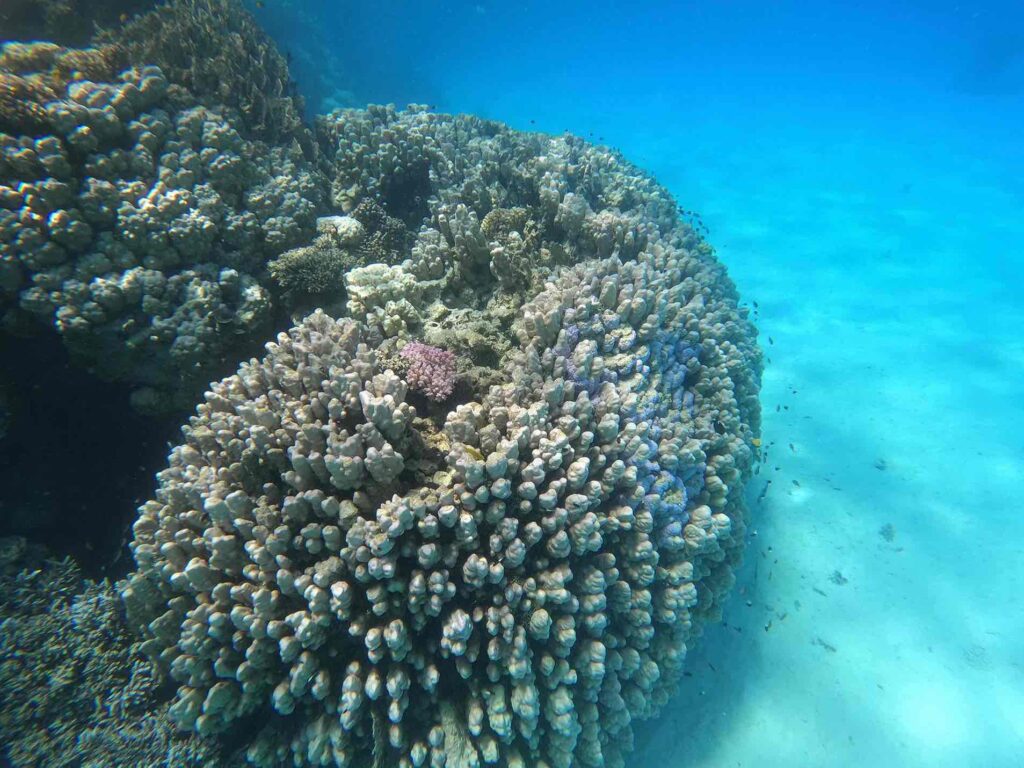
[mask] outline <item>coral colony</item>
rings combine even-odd
[[[417,342],[410,342],[403,347],[399,354],[410,363],[405,377],[411,389],[421,392],[433,401],[443,402],[450,397],[454,389],[456,378],[456,358],[452,352]]]
[[[623,766],[632,747],[633,720],[654,716],[676,688],[688,646],[718,614],[744,539],[744,490],[759,433],[760,351],[725,271],[664,189],[617,154],[570,136],[527,135],[479,118],[381,106],[320,116],[314,129],[262,130],[162,59],[154,41],[139,61],[137,46],[79,51],[41,44],[5,46],[0,61],[0,301],[52,325],[74,356],[104,376],[134,385],[133,406],[152,412],[187,400],[194,409],[132,528],[133,569],[121,583],[85,585],[69,562],[21,580],[0,607],[4,651],[0,721],[12,765],[76,757],[92,764],[509,767]],[[135,24],[211,36],[208,26],[181,22],[182,15],[244,14],[234,3],[176,1]],[[49,670],[75,676],[113,702],[97,709],[39,683]],[[227,358],[238,371],[209,385],[210,371]],[[242,351],[254,335],[272,338],[256,359]],[[247,50],[267,42],[251,31],[231,43]]]

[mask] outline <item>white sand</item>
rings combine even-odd
[[[703,211],[713,241],[746,301],[757,301],[767,364],[763,387],[764,439],[770,450],[752,493],[773,481],[763,503],[753,506],[748,553],[722,626],[710,628],[688,662],[693,675],[659,721],[641,729],[632,766],[665,768],[737,766],[1024,766],[1024,504],[1024,299],[1024,188],[1012,176],[1013,165],[980,136],[944,135],[926,118],[887,134],[887,116],[862,116],[852,125],[807,112],[768,120],[754,135],[709,121],[686,133],[694,153],[672,153],[673,136],[639,147],[643,163],[688,206]]]

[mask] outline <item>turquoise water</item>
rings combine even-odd
[[[629,768],[1009,768],[1024,765],[1024,13],[1016,2],[332,2],[330,0],[175,0],[134,25],[147,0],[17,2],[0,9],[0,40],[54,33],[62,44],[103,43],[66,9],[91,10],[123,48],[83,53],[38,46],[0,50],[0,765],[278,766],[292,762],[390,767],[478,768],[479,753],[522,766],[516,756],[533,732],[502,736],[508,752],[492,738],[504,719],[505,674],[518,670],[511,699],[518,729],[543,699],[543,768],[568,768],[577,723],[641,710],[632,681],[620,690],[618,672],[648,649],[642,636],[695,606],[662,582],[700,583],[701,618],[715,581],[709,564],[724,551],[700,548],[702,574],[682,576],[670,524],[657,534],[661,557],[654,619],[642,596],[624,606],[623,587],[641,582],[643,531],[634,540],[612,525],[607,548],[626,563],[624,581],[604,581],[620,562],[570,570],[587,554],[557,546],[524,567],[502,565],[518,529],[536,510],[516,479],[521,513],[490,538],[482,571],[467,511],[481,516],[490,491],[466,478],[517,478],[519,449],[475,434],[468,405],[513,380],[521,406],[533,385],[561,376],[599,404],[605,385],[644,367],[650,391],[644,410],[622,404],[623,432],[656,422],[650,443],[628,441],[647,474],[662,425],[654,405],[672,386],[704,448],[730,451],[704,461],[690,443],[657,445],[658,458],[688,456],[664,499],[632,496],[665,514],[681,514],[693,488],[710,504],[733,462],[760,448],[760,464],[747,489],[749,520],[742,563],[720,620],[689,646],[681,688],[657,718],[638,723]],[[633,361],[600,381],[579,371],[596,361],[591,332],[554,311],[546,318],[525,289],[532,276],[614,241],[616,255],[671,208],[655,190],[588,189],[590,168],[637,183],[612,157],[570,142],[529,140],[470,119],[356,110],[320,122],[319,144],[287,96],[286,67],[305,100],[306,119],[337,109],[395,102],[436,113],[472,114],[543,135],[572,134],[619,152],[666,187],[723,261],[755,326],[764,359],[760,432],[750,413],[708,412],[723,382],[753,388],[757,357],[740,322],[721,332],[700,323],[721,298],[715,273],[678,315],[652,361],[645,338]],[[378,424],[413,465],[406,473],[390,442],[364,452],[376,485],[332,484],[363,446],[346,432],[344,453],[315,452],[320,429],[336,437],[342,425],[369,438]],[[600,279],[609,333],[641,322],[629,303],[634,253]],[[425,618],[423,593],[403,595],[414,555],[425,570],[438,565],[435,544],[445,540],[447,605]],[[576,644],[575,616],[553,628],[547,611],[535,610],[531,567],[546,579],[536,606],[558,593],[584,595],[587,643]],[[360,394],[344,417],[295,404],[347,375]],[[504,151],[498,197],[483,204],[462,160]],[[406,131],[426,131],[435,143],[403,176],[387,157]],[[434,531],[456,508],[430,495],[461,478],[458,546]],[[580,307],[590,300],[584,272],[542,272]],[[620,237],[573,230],[570,192]],[[542,367],[503,349],[517,328],[548,350]],[[319,488],[335,500],[308,524],[292,489]],[[674,647],[622,675],[641,679],[650,698]],[[481,605],[519,610],[476,665],[485,626],[499,623]],[[265,353],[267,399],[251,377],[210,385]],[[699,388],[690,374],[743,358],[742,368]],[[290,380],[289,343],[262,345],[291,326],[303,385]],[[256,484],[244,471],[268,470],[255,527],[246,508]],[[615,625],[609,647],[592,640],[608,596]],[[512,625],[527,623],[541,662],[510,641]],[[509,174],[510,162],[548,170],[544,185]],[[205,390],[205,414],[191,435],[180,431]],[[371,520],[387,529],[368,568]],[[303,441],[265,426],[301,422]],[[561,459],[577,448],[547,457],[562,494]],[[614,745],[626,718],[601,722]],[[518,689],[529,662],[544,676]]]
[[[755,498],[772,482],[754,511],[749,551],[724,620],[690,656],[691,677],[661,718],[643,729],[632,766],[1010,766],[1024,764],[1024,571],[1019,491],[1024,477],[1024,407],[1021,399],[1024,250],[1024,154],[1019,137],[1024,108],[1024,18],[1014,4],[892,3],[668,4],[478,2],[437,7],[402,2],[306,12],[323,31],[300,39],[272,22],[299,78],[330,105],[388,101],[429,103],[441,111],[479,113],[525,130],[570,131],[614,146],[669,187],[683,206],[698,211],[746,302],[757,302],[761,340],[768,357],[762,399],[768,460],[751,488]],[[336,72],[344,85],[334,94],[303,65],[302,48],[318,52],[320,71]],[[271,20],[288,17],[295,9],[270,3],[256,12]]]

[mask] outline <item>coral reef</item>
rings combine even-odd
[[[131,620],[146,632],[145,650],[165,665],[179,689],[170,713],[182,727],[213,735],[253,712],[278,712],[250,744],[246,756],[255,765],[366,765],[429,766],[621,766],[632,742],[632,720],[653,715],[673,691],[687,647],[704,622],[716,616],[743,539],[743,489],[759,424],[760,353],[721,266],[682,229],[651,241],[631,258],[591,258],[551,275],[546,288],[522,306],[501,380],[478,401],[453,405],[438,435],[406,401],[407,385],[376,355],[378,329],[315,312],[207,393],[160,477],[157,498],[141,507],[132,545],[138,568],[122,592]]]
[[[0,134],[0,306],[9,311],[16,300],[21,309],[55,325],[74,355],[102,377],[127,380],[140,386],[134,403],[142,409],[174,408],[189,403],[245,338],[268,332],[272,298],[261,281],[267,260],[311,238],[321,200],[320,181],[298,151],[251,142],[239,135],[230,110],[198,105],[154,67],[129,67],[108,82],[64,77],[72,61],[100,73],[112,60],[103,50],[75,53],[46,44],[4,46],[0,87],[41,89],[36,101],[21,99],[13,113],[0,96],[0,126],[36,124],[36,136]]]
[[[0,691],[0,762],[15,768],[130,765],[225,766],[232,763],[220,762],[218,745],[177,731],[166,714],[167,704],[161,702],[161,676],[157,666],[141,654],[122,618],[120,600],[110,583],[85,583],[71,561],[42,560],[22,538],[0,539]]]
[[[317,237],[311,244],[290,250],[268,265],[271,278],[283,292],[285,303],[294,309],[315,300],[315,306],[326,307],[337,305],[345,295],[345,276],[360,268],[372,266],[371,273],[389,265],[401,262],[407,255],[410,236],[402,221],[389,216],[376,202],[366,200],[349,215],[320,217],[317,221]]]
[[[342,291],[344,274],[361,261],[358,250],[366,238],[365,228],[358,220],[349,216],[320,217],[317,221],[317,237],[311,244],[287,251],[268,265],[270,276],[282,290],[295,301],[305,297],[320,297]]]
[[[243,135],[277,145],[296,142],[309,154],[315,149],[310,135],[302,120],[303,103],[289,75],[287,62],[239,0],[169,0],[148,13],[133,20],[111,34],[101,36],[100,40],[115,42],[125,53],[129,61],[137,66],[158,65],[171,82],[182,86],[209,105],[220,104],[237,109],[241,117],[239,127]]]
[[[516,132],[503,125],[469,116],[439,115],[417,105],[400,112],[389,106],[372,106],[365,110],[340,110],[318,119],[317,130],[324,155],[332,159],[332,204],[353,214],[371,201],[416,233],[400,258],[378,259],[391,267],[390,271],[348,275],[350,312],[386,336],[398,334],[451,350],[474,364],[473,377],[486,384],[501,359],[512,351],[511,321],[522,302],[539,292],[552,269],[590,258],[635,258],[652,236],[677,230],[678,217],[675,203],[666,191],[613,153],[570,136],[554,137]],[[690,229],[677,231],[695,248],[698,238]]]
[[[3,31],[3,38],[9,40],[48,40],[62,45],[77,46],[87,45],[92,39],[97,27],[110,28],[116,27],[130,16],[145,10],[154,5],[154,0],[5,0],[0,7],[0,27]]]
[[[255,765],[592,767],[624,765],[636,719],[653,716],[675,688],[687,646],[718,610],[743,540],[743,492],[759,427],[760,352],[725,272],[662,187],[614,154],[575,138],[523,134],[478,118],[381,107],[337,112],[318,121],[316,144],[303,126],[284,61],[235,0],[173,0],[85,51],[44,44],[4,46],[0,62],[0,311],[27,313],[53,324],[72,353],[98,375],[135,384],[134,406],[149,411],[180,407],[270,330],[276,307],[317,309],[207,391],[132,528],[136,569],[117,589],[139,644],[128,634],[112,587],[85,583],[67,562],[10,574],[27,549],[16,539],[0,546],[0,674],[6,694],[0,716],[8,762],[28,766],[33,749],[54,764],[217,765],[229,737],[246,736],[245,760]],[[163,672],[177,689],[170,705],[157,696]],[[342,215],[323,217],[327,170],[331,203]],[[92,701],[96,690],[118,692],[107,701]]]

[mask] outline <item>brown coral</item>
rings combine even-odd
[[[154,5],[154,0],[5,0],[0,6],[0,26],[5,38],[15,40],[30,40],[47,39],[63,45],[87,45],[91,40],[97,27],[112,28],[130,16]]]
[[[364,200],[352,211],[351,216],[365,226],[367,235],[358,248],[360,264],[379,263],[398,263],[404,257],[411,244],[411,235],[401,220],[389,215],[382,206],[371,200]]]
[[[115,79],[124,59],[124,52],[119,46],[111,44],[85,49],[67,48],[47,42],[17,43],[13,42],[4,45],[0,51],[0,72],[8,76],[18,76],[27,81],[32,93],[27,95],[35,104],[41,104],[62,97],[71,82],[87,80],[108,81]]]
[[[47,115],[44,104],[55,99],[56,95],[45,83],[6,72],[0,72],[0,131],[21,134],[35,135],[47,127]]]
[[[131,64],[157,65],[173,83],[183,86],[197,96],[235,107],[241,112],[245,126],[252,137],[274,143],[297,140],[308,155],[313,151],[312,141],[302,122],[303,103],[290,78],[287,63],[272,42],[238,0],[173,0],[136,19],[114,34],[103,34],[102,40],[122,44]]]

